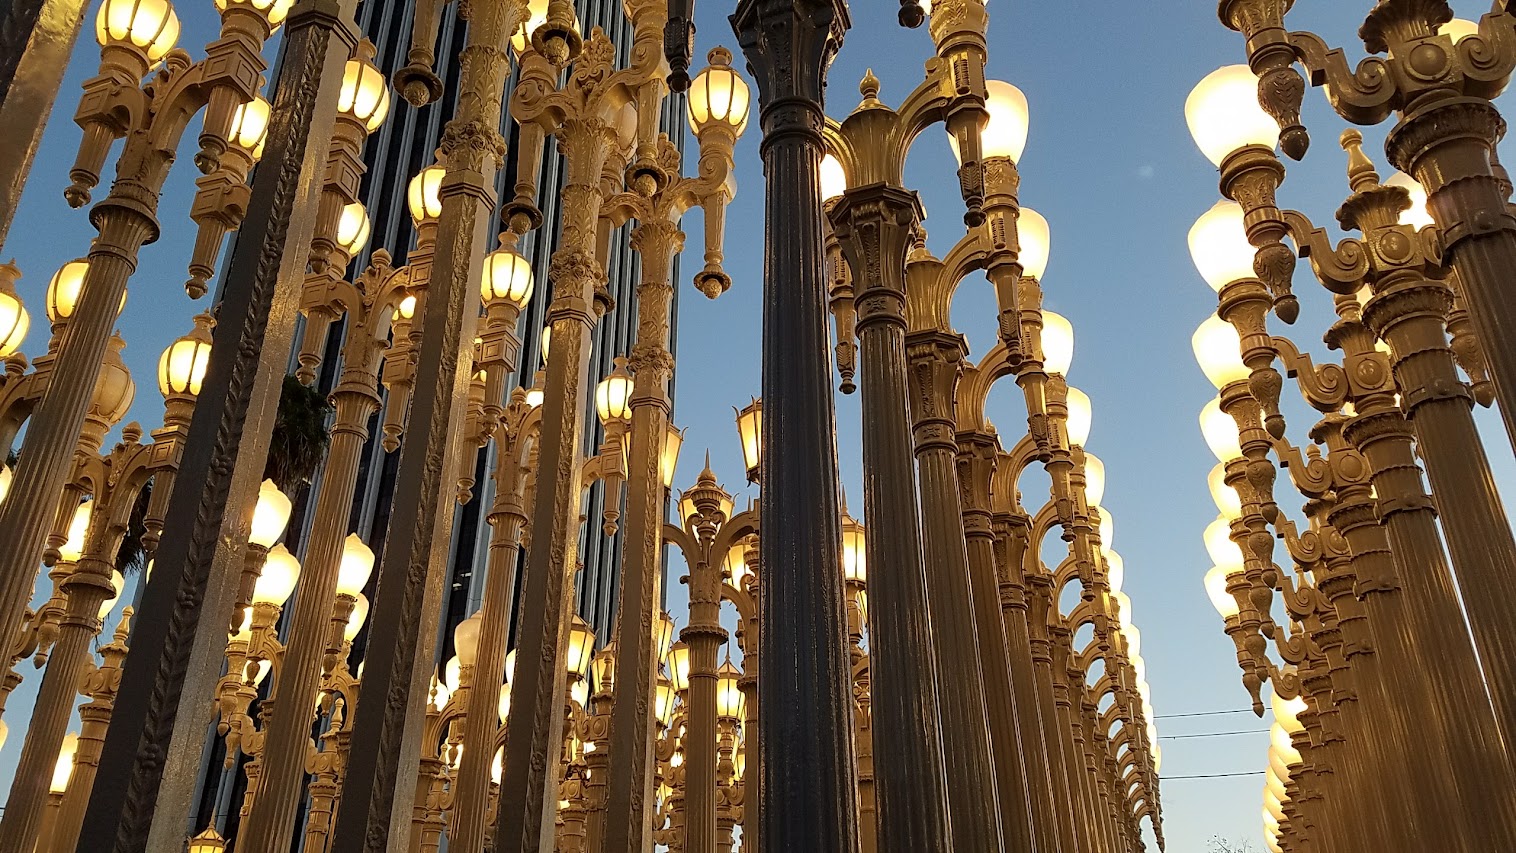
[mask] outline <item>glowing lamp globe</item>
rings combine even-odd
[[[1202,433],[1208,446],[1217,460],[1223,464],[1242,457],[1240,438],[1235,420],[1220,408],[1220,397],[1212,399],[1202,410],[1199,420]]]
[[[981,139],[982,155],[986,158],[1007,158],[1014,162],[1019,162],[1026,148],[1029,132],[1029,105],[1025,94],[1018,88],[1005,81],[991,80],[986,83],[988,96],[986,104],[990,116],[982,131]],[[949,143],[958,162],[962,166],[962,158],[957,139],[949,132]]]
[[[867,583],[866,534],[865,528],[848,514],[844,514],[842,520],[842,561],[845,580],[861,583]]]
[[[1455,18],[1437,27],[1437,34],[1450,37],[1456,43],[1479,33],[1479,24],[1471,20],[1459,18]]]
[[[50,780],[49,791],[53,793],[62,793],[66,791],[68,786],[74,765],[78,746],[79,735],[75,733],[68,733],[64,738]]]
[[[456,626],[453,633],[455,650],[462,666],[472,667],[476,661],[479,641],[483,622],[482,610],[476,612]]]
[[[93,500],[86,500],[78,505],[73,514],[67,532],[65,541],[59,550],[61,560],[73,563],[80,559],[85,548],[85,542],[91,518],[93,507]]]
[[[105,0],[96,16],[96,38],[101,47],[122,47],[131,49],[146,57],[149,63],[157,63],[174,47],[180,33],[180,22],[168,0]]]
[[[12,281],[7,278],[0,278],[0,358],[5,358],[15,353],[20,347],[29,330],[30,316],[23,303],[15,291]],[[0,274],[8,269],[15,272],[15,267],[7,265],[0,265]]]
[[[747,547],[740,543],[732,545],[723,561],[723,572],[729,579],[729,583],[736,589],[743,589],[743,580],[748,573],[746,558]]]
[[[1219,390],[1232,383],[1247,380],[1251,373],[1241,356],[1241,339],[1235,328],[1228,322],[1213,314],[1200,325],[1192,337],[1192,348],[1199,365],[1212,385]]]
[[[665,658],[674,640],[675,623],[672,615],[665,611],[659,612],[655,647],[656,646],[659,661]]]
[[[517,650],[513,649],[507,655],[505,663],[505,674],[507,683],[513,678],[517,654]]]
[[[66,262],[50,280],[45,297],[46,313],[50,321],[55,324],[71,318],[77,309],[89,263],[88,258],[81,258]],[[118,316],[124,307],[127,295],[123,292],[118,310]]]
[[[1074,332],[1071,322],[1061,315],[1045,309],[1042,313],[1043,322],[1042,337],[1043,361],[1044,369],[1047,373],[1066,375],[1071,366],[1074,353]]]
[[[9,466],[0,465],[0,502],[3,502],[11,487],[14,475]]]
[[[360,55],[348,60],[344,67],[342,84],[340,89],[338,107],[339,113],[359,122],[370,132],[375,130],[384,122],[390,107],[389,83],[383,72],[361,53]]]
[[[449,694],[456,694],[461,686],[462,663],[459,657],[455,654],[444,664],[443,673],[443,680],[447,687]]]
[[[158,366],[158,387],[163,396],[180,395],[195,396],[199,394],[207,371],[211,349],[211,319],[208,314],[196,317],[195,327],[190,333],[177,339],[161,355]]]
[[[1186,119],[1192,136],[1204,155],[1217,167],[1233,152],[1247,146],[1258,145],[1273,149],[1278,143],[1280,132],[1277,122],[1262,109],[1258,96],[1259,79],[1247,65],[1228,65],[1208,74],[1192,91],[1185,104]]]
[[[345,540],[338,571],[337,594],[356,598],[367,584],[375,562],[375,556],[373,552],[356,533],[351,533]]]
[[[1411,198],[1411,207],[1400,214],[1399,223],[1403,225],[1411,225],[1419,229],[1436,224],[1428,207],[1428,194],[1422,185],[1406,173],[1398,171],[1386,181],[1384,185],[1400,187],[1408,191]]]
[[[687,98],[688,119],[692,131],[698,136],[707,129],[720,126],[728,128],[736,135],[741,135],[747,124],[751,105],[750,88],[731,66],[732,54],[724,48],[716,47],[708,53],[709,66],[698,74],[691,82]]]
[[[1204,578],[1204,586],[1207,594],[1213,606],[1224,620],[1237,616],[1240,612],[1240,608],[1234,596],[1227,591],[1227,578],[1237,567],[1215,566],[1207,572]]]
[[[215,6],[219,12],[225,13],[228,8],[244,8],[252,11],[264,19],[270,27],[271,32],[279,27],[287,17],[294,0],[215,0]]]
[[[1270,729],[1270,736],[1271,746],[1278,751],[1283,763],[1287,766],[1292,767],[1302,763],[1302,756],[1294,746],[1289,733],[1280,722],[1275,722]]]
[[[1192,259],[1198,271],[1212,289],[1218,291],[1233,282],[1257,277],[1253,265],[1256,251],[1247,238],[1243,209],[1237,203],[1224,200],[1218,202],[1197,220],[1187,236]]]
[[[1298,696],[1292,699],[1284,699],[1275,691],[1271,697],[1271,705],[1276,721],[1290,735],[1305,731],[1305,726],[1299,719],[1299,715],[1309,708],[1304,697]]]
[[[683,641],[672,644],[667,657],[672,685],[676,691],[682,692],[688,689],[689,685],[690,659],[690,649]]]
[[[604,425],[614,421],[629,421],[631,417],[631,398],[634,386],[633,378],[627,370],[624,359],[617,358],[616,369],[597,385],[595,398],[597,414]]]
[[[212,825],[189,840],[188,853],[224,853],[226,846],[226,839],[218,833]]]
[[[410,182],[407,189],[407,199],[408,207],[414,222],[418,224],[434,222],[440,217],[442,206],[440,195],[440,187],[446,173],[444,166],[434,164],[420,171]]]
[[[1131,599],[1124,593],[1116,591],[1112,593],[1111,598],[1116,607],[1118,620],[1119,625],[1133,624],[1133,613]]]
[[[103,621],[113,608],[125,586],[125,579],[120,571],[112,569],[111,576],[112,593],[102,601],[97,612],[97,618]]]
[[[728,660],[717,670],[717,692],[716,701],[718,717],[737,719],[742,717],[745,704],[745,697],[737,684],[743,673]]]
[[[1225,482],[1225,466],[1219,462],[1211,471],[1208,477],[1208,484],[1213,498],[1222,517],[1229,521],[1235,520],[1241,517],[1242,511],[1241,499],[1236,489]]]
[[[486,305],[505,301],[519,308],[525,308],[534,290],[534,279],[530,261],[511,249],[503,248],[487,254],[483,260],[480,288],[482,297]],[[545,336],[550,327],[544,327]]]
[[[1113,544],[1114,536],[1114,525],[1113,518],[1109,511],[1102,506],[1097,505],[1093,508],[1099,519],[1098,528],[1102,543],[1108,548]]]
[[[1128,647],[1128,656],[1134,656],[1139,655],[1141,651],[1141,631],[1133,624],[1128,623],[1121,625],[1120,630],[1122,636],[1126,639]]]
[[[1020,248],[1019,260],[1023,268],[1023,275],[1041,280],[1045,274],[1050,260],[1051,242],[1050,225],[1040,213],[1030,208],[1022,207],[1017,220],[1017,237]]]
[[[663,726],[667,727],[671,722],[675,705],[676,693],[671,680],[666,677],[660,677],[656,686],[654,708],[656,717]]]
[[[1214,564],[1226,567],[1241,567],[1244,563],[1244,555],[1237,543],[1231,539],[1230,522],[1223,516],[1219,516],[1204,529],[1203,538],[1207,552]]]
[[[297,584],[301,569],[300,562],[280,543],[270,549],[262,571],[254,587],[253,602],[283,606],[293,592]]]
[[[228,141],[242,150],[255,161],[260,158],[265,144],[272,106],[262,95],[255,95],[253,100],[238,106],[234,113],[231,129],[228,135]]]
[[[1085,453],[1085,464],[1086,500],[1088,506],[1095,506],[1100,504],[1105,493],[1106,483],[1106,471],[1103,462],[1093,454]]]
[[[576,615],[571,626],[566,664],[568,670],[582,678],[588,673],[589,664],[594,651],[595,637],[588,623]]]
[[[660,476],[665,489],[671,488],[675,475],[679,456],[684,439],[684,431],[669,423],[665,434],[665,438],[660,457]]]
[[[359,594],[356,598],[352,611],[344,628],[343,637],[345,642],[351,643],[361,631],[370,609],[370,603],[366,596]]]
[[[292,502],[270,478],[261,483],[252,521],[249,541],[253,544],[267,549],[272,547],[282,536],[288,523],[292,510]]]
[[[822,159],[820,165],[820,179],[821,195],[824,202],[839,198],[844,194],[847,188],[847,178],[843,165],[835,155],[828,153]]]
[[[748,407],[737,411],[737,425],[748,482],[756,482],[761,469],[762,449],[762,400],[754,397]]]
[[[511,37],[511,45],[517,54],[524,53],[530,45],[532,33],[546,22],[548,13],[548,0],[529,0],[527,20],[523,24]]]
[[[1068,411],[1067,427],[1068,439],[1071,445],[1083,446],[1087,443],[1092,427],[1092,404],[1087,394],[1074,387],[1067,387],[1066,403]]]
[[[1102,552],[1107,564],[1108,580],[1109,586],[1114,593],[1120,593],[1124,584],[1125,572],[1124,559],[1115,551],[1106,547]]]
[[[500,686],[499,697],[497,707],[497,712],[500,723],[503,725],[508,721],[511,698],[511,692],[509,683],[505,683]]]
[[[371,234],[371,222],[366,210],[361,202],[354,202],[344,206],[339,217],[336,236],[336,243],[349,258],[357,255],[367,243]]]

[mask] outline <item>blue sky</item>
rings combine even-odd
[[[991,4],[990,75],[1022,87],[1031,104],[1031,138],[1022,162],[1022,201],[1048,218],[1053,232],[1052,262],[1043,281],[1047,307],[1073,320],[1077,349],[1069,380],[1093,398],[1096,422],[1088,447],[1106,462],[1109,482],[1105,504],[1115,520],[1115,548],[1124,556],[1161,736],[1248,730],[1250,735],[1163,740],[1165,777],[1261,771],[1265,767],[1266,725],[1248,715],[1162,719],[1166,716],[1245,708],[1233,649],[1200,586],[1209,564],[1200,533],[1216,514],[1205,483],[1214,461],[1200,437],[1195,416],[1214,393],[1192,359],[1189,336],[1216,301],[1189,261],[1185,238],[1192,222],[1218,199],[1215,170],[1190,141],[1183,117],[1184,98],[1197,81],[1218,66],[1244,61],[1242,38],[1218,24],[1211,3],[1074,1],[1017,4],[996,0]],[[728,213],[726,254],[734,288],[710,302],[683,281],[678,325],[677,424],[689,428],[676,486],[689,486],[708,447],[714,470],[742,504],[757,493],[746,485],[732,412],[758,393],[763,214],[757,116],[737,148],[737,196]],[[61,199],[81,133],[71,120],[81,82],[94,72],[98,55],[88,29],[76,52],[5,251],[24,271],[18,287],[35,318],[24,351],[35,357],[46,347],[43,291],[53,270],[86,251],[93,228]],[[195,230],[187,215],[196,171],[188,165],[189,149],[168,183],[160,210],[164,237],[144,250],[121,323],[139,393],[130,417],[150,429],[162,422],[154,375],[159,352],[188,329],[198,309],[181,288]],[[895,2],[854,3],[854,26],[832,71],[828,113],[841,118],[858,102],[856,83],[870,67],[882,82],[881,99],[896,105],[920,79],[932,46],[925,30],[905,31],[894,25]],[[1166,781],[1162,791],[1170,850],[1201,851],[1212,834],[1262,843],[1259,811],[1262,776]],[[1280,201],[1335,229],[1331,215],[1347,192],[1344,156],[1335,142],[1343,126],[1315,90],[1307,93],[1307,121],[1316,143],[1305,164],[1292,164]],[[933,251],[943,255],[963,233],[953,160],[944,136],[934,129],[921,137],[908,162],[907,183],[922,193]],[[1352,39],[1371,1],[1300,5],[1290,16],[1290,28],[1315,30],[1357,57],[1362,48]],[[976,277],[959,290],[952,317],[978,359],[994,341],[994,300],[988,284]],[[850,495],[862,495],[857,396],[838,398],[838,442],[843,483]],[[1291,336],[1313,350],[1331,317],[1324,291],[1303,270],[1296,281],[1305,309]],[[697,58],[717,43],[736,48],[726,17],[733,4],[704,0],[698,8]],[[184,46],[198,57],[216,29],[212,4],[198,2],[181,7]],[[1018,432],[1026,417],[1019,391],[1007,380],[990,395],[990,415],[1006,437]],[[1516,482],[1516,471],[1498,423],[1483,412],[1486,439],[1503,488]],[[27,682],[10,701],[7,720],[17,734],[29,715],[35,674],[23,663]],[[682,270],[699,268],[699,211],[686,222],[692,252]],[[21,740],[15,735],[0,755],[0,779],[8,778]],[[1383,168],[1382,129],[1368,129],[1369,152]],[[1311,421],[1295,406],[1291,435],[1300,442]],[[1452,5],[1465,17],[1483,12],[1480,2],[1457,0]],[[1026,483],[1029,505],[1047,487]],[[670,604],[683,602],[683,588],[673,581]]]

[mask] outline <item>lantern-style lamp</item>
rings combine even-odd
[[[595,638],[593,630],[581,617],[575,615],[570,631],[566,665],[568,670],[582,679],[587,675],[590,661],[594,648]]]
[[[657,719],[664,728],[671,724],[675,705],[676,691],[671,680],[667,677],[660,676],[656,687],[654,708]]]
[[[80,258],[65,263],[54,275],[50,281],[45,295],[46,313],[51,323],[56,324],[71,318],[76,311],[81,294],[85,276],[89,268],[89,258]],[[126,302],[126,294],[123,293],[118,311],[118,317]]]
[[[373,569],[375,556],[373,552],[356,533],[351,533],[345,540],[338,571],[337,594],[355,598],[366,586]]]
[[[668,660],[671,679],[674,689],[680,692],[686,691],[689,686],[690,658],[690,650],[687,644],[681,641],[673,644],[669,649]]]
[[[762,400],[754,397],[747,408],[737,410],[736,417],[748,483],[758,483],[761,467],[762,445]]]
[[[30,316],[15,289],[15,282],[20,276],[20,269],[13,263],[0,264],[0,359],[6,358],[18,350],[29,330]]]
[[[684,431],[669,423],[666,431],[660,459],[660,474],[665,489],[671,488],[675,476],[679,455],[684,439]]]
[[[658,618],[656,644],[658,659],[661,660],[668,655],[671,646],[674,640],[675,623],[673,617],[666,611],[660,611]]]
[[[741,136],[747,124],[751,106],[750,90],[744,79],[731,67],[732,55],[726,48],[718,46],[709,51],[707,59],[710,64],[694,78],[688,91],[687,102],[688,121],[692,130],[698,138],[707,130],[718,127],[728,129],[736,136]]]
[[[716,700],[718,717],[736,720],[742,719],[745,703],[745,697],[737,684],[743,673],[728,658],[717,671],[717,695]]]
[[[597,413],[602,423],[608,426],[614,421],[629,422],[631,417],[631,401],[634,385],[633,378],[627,369],[627,363],[625,357],[616,357],[615,362],[615,369],[597,385],[595,398]]]
[[[335,243],[349,259],[356,256],[366,245],[371,235],[371,221],[362,202],[353,202],[344,206],[339,216]]]
[[[203,313],[195,317],[193,330],[173,342],[161,355],[158,366],[158,386],[164,397],[179,395],[194,397],[199,394],[208,366],[212,343],[211,334],[215,319],[209,314]]]
[[[441,213],[442,205],[440,194],[440,187],[446,173],[444,166],[434,164],[421,170],[408,184],[407,197],[408,207],[414,222],[418,225],[436,222]]]
[[[389,83],[384,74],[371,60],[375,53],[374,45],[365,39],[358,46],[355,54],[344,66],[343,79],[339,94],[338,110],[340,114],[357,122],[368,132],[376,130],[386,118],[390,105]]]
[[[1192,136],[1204,155],[1217,167],[1233,152],[1251,145],[1263,146],[1271,150],[1279,143],[1280,130],[1277,121],[1263,110],[1259,101],[1259,79],[1247,65],[1229,65],[1218,69],[1205,77],[1191,92],[1185,104],[1186,119]]]
[[[53,793],[64,793],[67,789],[75,762],[79,737],[77,733],[68,733],[64,738],[58,755],[50,782],[49,790]]]
[[[743,589],[743,580],[748,573],[746,558],[747,546],[740,542],[731,546],[723,561],[723,572],[730,580],[731,585],[738,590]]]
[[[174,47],[180,33],[180,21],[168,0],[105,0],[96,16],[96,35],[98,43],[104,48],[115,47],[125,48],[153,63],[160,61]]]
[[[482,269],[480,286],[482,298],[486,305],[509,303],[520,309],[525,308],[534,290],[534,278],[530,262],[513,249],[503,247],[485,256]]]
[[[844,512],[841,522],[842,538],[842,551],[844,578],[849,581],[861,584],[867,583],[866,534],[864,526],[855,520],[851,515]]]
[[[252,100],[238,106],[234,112],[231,126],[227,136],[229,142],[244,152],[254,162],[259,159],[264,148],[271,114],[271,103],[261,95],[255,95]]]
[[[93,509],[93,500],[87,500],[80,503],[74,512],[68,529],[65,542],[59,550],[61,560],[73,563],[80,559],[85,548],[85,543]]]

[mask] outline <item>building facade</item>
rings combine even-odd
[[[456,108],[466,27],[454,2],[442,10],[435,70],[444,85],[440,100],[418,110],[396,96],[388,121],[369,137],[364,158],[368,167],[361,197],[373,226],[368,246],[351,263],[350,276],[362,271],[374,250],[385,248],[401,266],[416,237],[406,198],[408,179],[434,162],[441,134]],[[452,628],[479,607],[482,596],[490,530],[485,518],[495,497],[493,441],[478,452],[472,501],[457,507],[448,566],[438,568],[449,575],[439,636],[439,662],[452,656]],[[543,362],[541,334],[553,295],[547,269],[561,228],[560,194],[566,173],[555,143],[547,141],[538,176],[538,200],[544,224],[523,239],[517,250],[532,262],[537,287],[517,326],[522,345],[518,369],[506,388],[528,387]],[[606,497],[603,483],[596,481],[583,503],[580,549],[582,567],[576,583],[577,611],[593,628],[600,644],[610,640],[617,598],[623,535],[605,535],[599,521]],[[630,248],[630,224],[615,231],[607,264],[608,288],[616,304],[596,328],[587,390],[614,369],[614,359],[630,351],[637,324],[637,286],[641,273],[639,256]],[[390,527],[399,454],[382,448],[382,409],[372,417],[349,524],[380,557]],[[235,837],[247,781],[240,767],[224,771],[225,746],[212,725],[197,810],[189,819],[193,832],[212,824],[229,839]],[[357,15],[361,30],[376,46],[375,63],[389,76],[406,62],[415,4],[409,0],[364,0]],[[620,64],[627,63],[633,32],[618,0],[575,0],[582,31],[600,26],[618,48]],[[298,556],[302,555],[320,482],[320,473],[298,496],[284,544]],[[496,185],[498,198],[508,201],[517,178],[516,152],[521,133],[507,110],[515,74],[506,88],[507,107],[502,129],[510,149]],[[333,389],[341,370],[342,325],[333,324],[316,384],[323,392]],[[667,98],[661,128],[683,149],[685,100],[682,94]],[[604,437],[592,399],[587,406],[583,454],[594,454]],[[354,642],[355,655],[362,655],[365,636],[361,633]]]

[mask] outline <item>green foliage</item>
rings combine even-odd
[[[138,494],[130,514],[127,531],[118,549],[115,564],[117,569],[125,576],[129,576],[143,569],[146,563],[146,552],[143,540],[146,530],[145,521],[154,483],[150,479]]]
[[[314,388],[303,384],[295,376],[285,376],[264,477],[273,480],[285,493],[293,493],[298,486],[311,480],[325,456],[329,443],[328,419],[332,408],[324,395]]]

